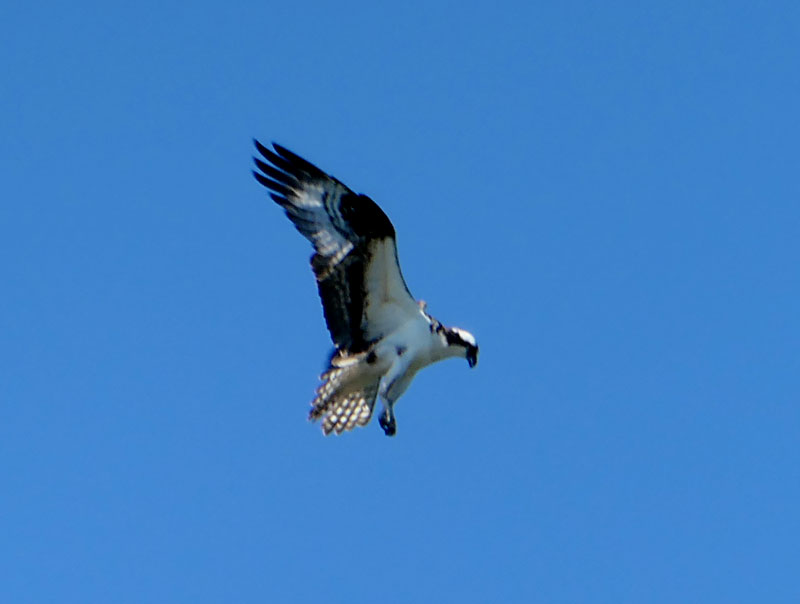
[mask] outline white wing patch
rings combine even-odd
[[[364,284],[367,294],[365,302],[363,329],[368,340],[375,340],[392,332],[404,323],[420,314],[419,306],[408,291],[399,268],[394,240],[388,239],[374,240],[369,247],[371,257],[364,274]]]

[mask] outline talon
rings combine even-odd
[[[387,418],[385,414],[381,414],[379,418],[379,423],[381,427],[384,431],[387,436],[394,436],[396,432],[396,423],[394,417]]]

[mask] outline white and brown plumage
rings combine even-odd
[[[478,347],[474,337],[462,329],[445,327],[426,312],[425,305],[414,300],[404,280],[398,263],[394,228],[387,216],[374,201],[365,195],[355,193],[339,181],[293,153],[274,143],[272,151],[254,140],[261,159],[255,156],[255,178],[270,191],[271,198],[281,205],[298,230],[313,244],[315,252],[311,259],[326,320],[335,347],[328,370],[322,374],[309,417],[313,420],[322,419],[323,433],[340,432],[368,424],[378,394],[385,404],[379,422],[387,435],[394,435],[397,427],[392,406],[406,389],[419,369],[449,357],[466,357],[471,368],[477,363]]]

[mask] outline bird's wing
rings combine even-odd
[[[257,157],[253,158],[258,170],[253,172],[256,179],[270,191],[271,198],[281,205],[298,230],[313,244],[315,251],[310,263],[316,277],[327,325],[337,349],[348,354],[366,350],[374,342],[420,312],[403,278],[398,262],[394,228],[387,216],[375,202],[367,196],[355,193],[342,183],[276,143],[271,150],[254,140],[258,151],[265,161]]]

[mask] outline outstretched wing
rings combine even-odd
[[[327,326],[338,350],[348,353],[365,351],[370,344],[418,313],[418,308],[405,283],[398,263],[394,228],[387,216],[375,202],[365,195],[355,193],[342,183],[276,143],[271,150],[254,140],[259,152],[266,162],[254,157],[258,171],[253,172],[256,179],[271,191],[270,196],[283,208],[298,230],[313,244],[315,252],[310,261],[317,281]]]

